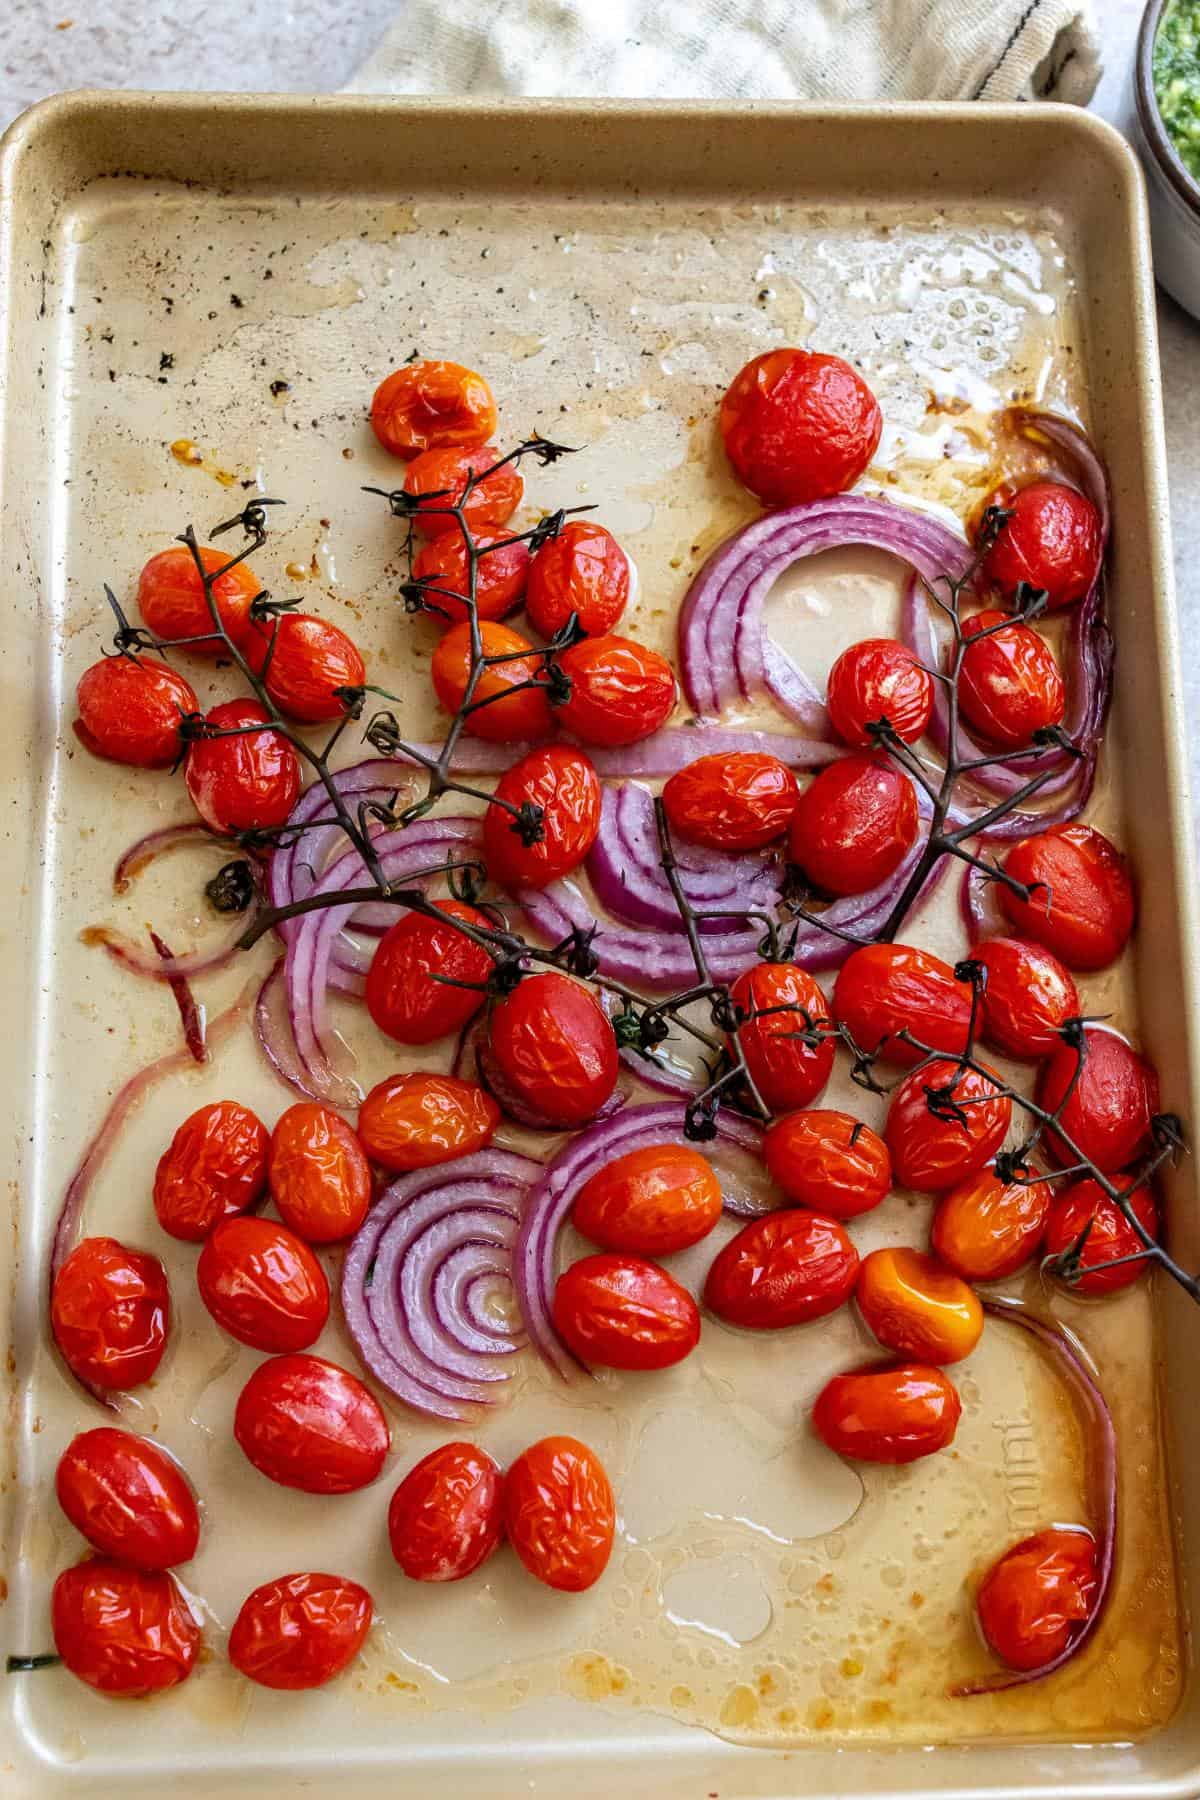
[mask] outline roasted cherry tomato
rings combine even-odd
[[[426,1072],[391,1075],[369,1091],[361,1106],[357,1126],[359,1140],[371,1161],[394,1173],[442,1164],[483,1149],[491,1140],[501,1116],[495,1101],[479,1084],[451,1076]]]
[[[606,1250],[653,1256],[667,1255],[697,1243],[711,1231],[722,1214],[722,1189],[710,1163],[694,1149],[673,1143],[635,1149],[607,1163],[580,1188],[573,1205],[572,1222],[580,1233]]]
[[[609,530],[595,522],[576,519],[565,524],[556,536],[544,543],[531,560],[527,586],[526,612],[535,629],[545,638],[552,639],[575,613],[583,632],[593,636],[610,632],[621,617],[630,593],[630,565],[624,552]]]
[[[1086,1228],[1088,1234],[1077,1255],[1082,1274],[1068,1284],[1073,1292],[1091,1295],[1110,1293],[1140,1280],[1153,1266],[1143,1242],[1131,1224],[1095,1181],[1087,1179],[1076,1183],[1055,1198],[1046,1227],[1044,1245],[1047,1254],[1057,1256],[1074,1249]],[[1140,1186],[1129,1195],[1129,1206],[1151,1237],[1158,1237],[1158,1209],[1150,1189]],[[1096,1265],[1119,1261],[1119,1266],[1100,1269]]]
[[[877,886],[895,871],[916,839],[919,817],[914,787],[909,777],[885,757],[853,754],[824,768],[801,794],[790,827],[790,855],[808,881],[823,893],[838,896],[861,894]]]
[[[195,1274],[201,1298],[217,1324],[237,1340],[259,1350],[277,1353],[306,1349],[318,1339],[329,1315],[329,1290],[325,1273],[309,1246],[287,1228],[271,1220],[249,1217],[229,1219],[216,1227],[200,1253]]]
[[[727,454],[736,474],[746,487],[768,506],[797,505],[825,498],[849,489],[865,471],[877,447],[883,419],[872,392],[855,370],[840,357],[784,347],[754,358],[736,375],[721,404],[720,428]]]
[[[69,1672],[101,1692],[118,1697],[137,1697],[172,1687],[190,1675],[200,1644],[200,1626],[170,1573],[137,1569],[97,1556],[62,1572],[54,1584],[50,1620],[56,1648]]]
[[[298,1102],[281,1114],[272,1134],[268,1159],[268,1183],[274,1204],[287,1227],[308,1244],[326,1244],[341,1241],[356,1232],[366,1216],[371,1197],[371,1175],[364,1151],[353,1129],[333,1109],[316,1102]]]
[[[850,1218],[874,1208],[884,1199],[891,1185],[891,1162],[887,1147],[877,1134],[860,1121],[841,1111],[816,1109],[788,1112],[774,1122],[763,1137],[763,1155],[769,1174],[792,1202],[838,1220]]]
[[[69,1521],[102,1554],[142,1569],[164,1569],[192,1558],[199,1540],[199,1514],[193,1491],[179,1464],[154,1441],[113,1427],[99,1427],[74,1436],[58,1462],[55,1481],[58,1502]]]
[[[981,1631],[992,1649],[1006,1664],[1018,1669],[1040,1669],[1061,1654],[1090,1615],[1097,1598],[1099,1582],[1097,1545],[1090,1533],[1078,1528],[1049,1527],[1014,1545],[990,1567],[979,1589],[976,1602]]]
[[[520,1101],[555,1125],[572,1129],[590,1120],[614,1091],[619,1065],[614,1029],[594,995],[582,983],[554,971],[523,978],[512,992],[494,1006],[489,1019],[489,1045],[503,1079]]]
[[[382,1409],[361,1380],[338,1365],[311,1354],[277,1355],[259,1366],[244,1385],[235,1409],[234,1436],[248,1459],[265,1477],[287,1487],[313,1493],[334,1494],[356,1490],[375,1480],[382,1468],[391,1439]]]
[[[505,1525],[509,1540],[528,1572],[553,1589],[575,1592],[589,1588],[603,1573],[611,1556],[615,1526],[615,1507],[611,1485],[599,1459],[586,1445],[566,1435],[543,1438],[522,1453],[510,1467],[505,1482]]]
[[[463,728],[471,735],[490,741],[505,743],[547,737],[552,731],[553,721],[544,685],[526,686],[536,678],[542,663],[531,641],[501,623],[484,620],[479,628],[483,655],[515,658],[484,669],[476,684]],[[451,713],[457,712],[465,700],[471,665],[471,634],[468,622],[452,626],[437,644],[431,663],[432,681],[440,703]]]
[[[319,722],[341,718],[347,709],[334,690],[361,686],[365,680],[365,663],[353,640],[339,627],[312,614],[289,612],[252,626],[247,645],[247,657],[264,681],[269,696],[284,715],[303,722]]]
[[[830,1035],[810,1044],[799,1034],[830,1029],[829,1005],[814,978],[797,963],[758,963],[738,978],[731,989],[732,998],[743,1019],[738,1035],[747,1068],[761,1098],[773,1113],[806,1106],[825,1088],[833,1066],[836,1045]]]
[[[1037,1088],[1038,1103],[1052,1113],[1061,1106],[1061,1136],[1052,1130],[1047,1133],[1048,1146],[1063,1165],[1085,1158],[1105,1174],[1123,1168],[1151,1146],[1153,1119],[1159,1109],[1159,1085],[1155,1069],[1118,1034],[1101,1026],[1084,1027],[1083,1068],[1079,1070],[1080,1051],[1064,1043],[1042,1067]]]
[[[1026,901],[1002,883],[996,884],[1001,906],[1018,933],[1051,949],[1070,969],[1090,971],[1105,967],[1117,958],[1132,932],[1135,915],[1134,887],[1125,859],[1102,833],[1079,823],[1055,826],[1015,844],[1004,859],[1005,871],[1032,890]]]
[[[938,1256],[955,1273],[969,1282],[995,1282],[1014,1274],[1032,1258],[1041,1243],[1054,1196],[1048,1182],[1002,1183],[992,1168],[982,1168],[957,1185],[940,1200],[931,1227],[931,1242]]]
[[[802,1209],[783,1209],[750,1221],[720,1251],[708,1271],[703,1297],[710,1310],[724,1322],[753,1330],[779,1329],[825,1316],[840,1307],[853,1291],[859,1268],[859,1255],[839,1222]]]
[[[504,525],[520,503],[525,485],[517,467],[511,462],[497,469],[502,453],[491,443],[476,449],[435,449],[422,452],[410,463],[404,482],[404,492],[419,502],[413,521],[417,530],[427,536],[443,534],[454,522],[445,509],[461,503],[468,527],[473,533],[481,535]],[[473,486],[467,497],[462,499],[469,477],[492,470]]]
[[[213,622],[202,581],[190,549],[178,544],[154,555],[141,570],[136,599],[144,623],[157,638],[166,641],[207,636],[207,641],[188,645],[190,652],[215,657],[229,654],[221,638],[213,630]],[[250,607],[262,587],[248,564],[243,561],[217,577],[212,586],[219,616],[231,640],[241,648],[250,629]],[[230,562],[230,553],[218,548],[201,547],[199,551],[206,574],[223,567]]]
[[[1000,489],[987,504],[1001,504],[1011,515],[984,559],[982,577],[1010,599],[1021,582],[1048,593],[1047,610],[1058,610],[1085,597],[1098,576],[1102,551],[1100,520],[1096,507],[1078,490],[1053,480],[1038,480],[1024,486],[1011,495]]]
[[[161,1263],[150,1254],[130,1249],[109,1236],[83,1239],[63,1262],[54,1283],[51,1298],[51,1325],[56,1344],[72,1372],[84,1383],[107,1390],[123,1390],[138,1386],[154,1376],[166,1344],[170,1309],[168,1281]]]
[[[199,711],[196,693],[183,676],[163,662],[148,656],[113,655],[102,658],[82,674],[76,692],[79,715],[73,724],[77,738],[92,754],[129,766],[156,769],[170,768],[184,752],[178,729],[181,716]]]
[[[365,993],[367,1008],[374,1023],[384,1034],[401,1043],[413,1045],[431,1042],[459,1030],[482,1006],[484,993],[450,983],[485,984],[495,965],[488,951],[453,925],[410,911],[385,933],[377,949],[367,975]],[[478,929],[492,930],[492,921],[476,909],[452,899],[435,902],[440,913]],[[445,982],[433,979],[435,974],[451,978]]]
[[[489,385],[480,375],[457,363],[439,360],[420,360],[397,369],[381,382],[373,397],[370,414],[371,429],[384,449],[408,461],[428,450],[469,449],[485,444],[498,423],[496,407]]]
[[[490,1455],[467,1442],[450,1442],[429,1453],[414,1466],[394,1490],[388,1513],[388,1533],[392,1554],[405,1575],[414,1580],[434,1582],[457,1581],[475,1572],[493,1553],[503,1537],[504,1476]]]
[[[757,752],[725,752],[701,757],[671,776],[663,788],[662,799],[671,828],[686,841],[725,851],[746,851],[765,846],[788,830],[799,800],[799,787],[791,770],[775,756]]]
[[[484,851],[491,878],[510,888],[543,888],[581,865],[600,831],[601,787],[593,764],[583,752],[568,746],[551,745],[532,750],[501,777],[495,789],[495,798],[508,805],[489,805],[484,817]],[[540,837],[533,843],[525,843],[518,820],[506,807],[520,808],[528,804],[541,808]]]
[[[1042,945],[1003,936],[975,944],[968,953],[971,960],[983,963],[988,975],[983,994],[984,1036],[998,1049],[1016,1058],[1039,1059],[1061,1048],[1060,1029],[1067,1019],[1079,1015],[1079,999],[1073,978],[1057,957]]]
[[[342,1672],[359,1653],[373,1620],[371,1595],[361,1585],[344,1577],[323,1573],[296,1573],[264,1583],[246,1597],[231,1630],[228,1649],[229,1662],[245,1676],[266,1688],[294,1691],[320,1687]]]
[[[898,737],[908,744],[923,736],[933,708],[934,688],[932,677],[907,646],[895,639],[873,638],[852,645],[835,660],[827,681],[827,705],[831,723],[842,741],[856,748],[870,748],[876,743],[867,726],[886,720]]]
[[[559,720],[571,733],[589,745],[626,746],[655,733],[673,713],[676,699],[675,675],[667,659],[630,639],[614,635],[585,638],[559,656],[559,667],[570,680],[570,697],[558,707]]]
[[[277,828],[285,824],[296,803],[301,787],[300,763],[296,750],[277,730],[239,730],[236,735],[197,739],[189,744],[184,769],[187,790],[202,819],[215,832],[222,834]],[[270,715],[254,701],[238,700],[217,705],[205,715],[209,724],[227,730],[266,724]]]
[[[934,1060],[914,1070],[893,1093],[884,1132],[897,1184],[921,1192],[940,1192],[955,1186],[990,1160],[1001,1146],[1011,1123],[1012,1103],[993,1078],[949,1060]]]
[[[659,1370],[683,1361],[700,1340],[700,1315],[692,1295],[658,1265],[637,1256],[602,1253],[583,1258],[568,1267],[558,1279],[553,1300],[553,1324],[574,1355],[586,1363],[629,1370]]]
[[[972,1288],[963,1279],[940,1265],[934,1258],[911,1248],[882,1248],[872,1251],[862,1262],[856,1286],[856,1299],[864,1322],[883,1346],[901,1356],[939,1365],[958,1362],[970,1354],[979,1341],[984,1322],[982,1307]]]
[[[222,1219],[245,1211],[259,1200],[266,1186],[269,1133],[254,1113],[236,1101],[224,1100],[205,1105],[193,1112],[179,1127],[157,1166],[153,1192],[154,1209],[162,1228],[172,1236],[186,1241],[202,1242]]]
[[[835,1020],[847,1029],[861,1050],[879,1053],[888,1061],[904,1064],[915,1062],[924,1054],[902,1041],[898,1035],[906,1028],[919,1042],[948,1053],[959,1053],[966,1047],[971,1011],[971,987],[957,979],[951,966],[937,956],[908,944],[869,944],[853,951],[837,974],[831,1003]]]
[[[990,745],[1017,750],[1030,744],[1035,731],[1061,723],[1065,709],[1065,689],[1058,663],[1048,643],[1037,631],[1023,622],[1010,620],[1001,610],[986,610],[963,621],[963,635],[971,640],[961,662],[958,691],[960,708],[966,723]],[[976,636],[985,630],[989,635],[975,643]]]
[[[526,542],[507,539],[500,534],[473,535],[474,548],[481,553],[477,562],[475,604],[480,621],[503,619],[519,605],[527,583],[530,555]],[[462,596],[469,594],[469,569],[466,545],[458,527],[443,531],[423,545],[413,561],[413,578],[429,584],[425,600],[435,621],[443,614],[447,622],[455,625],[469,618],[469,610]]]
[[[948,1446],[954,1439],[962,1405],[954,1385],[939,1367],[917,1364],[869,1367],[833,1377],[823,1388],[813,1408],[813,1427],[829,1448],[852,1460],[894,1465],[907,1464]]]

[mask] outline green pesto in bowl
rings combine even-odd
[[[1153,50],[1153,77],[1155,96],[1164,127],[1180,159],[1194,179],[1200,182],[1200,0],[1168,0],[1160,19]]]

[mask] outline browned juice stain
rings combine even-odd
[[[239,481],[238,473],[223,466],[211,453],[207,455],[194,440],[185,437],[174,440],[169,446],[170,455],[183,466],[202,470],[224,488],[231,488]]]

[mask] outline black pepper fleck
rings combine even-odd
[[[230,298],[230,304],[236,308],[241,309],[244,305],[243,300],[235,293],[231,293]]]

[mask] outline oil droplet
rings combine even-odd
[[[199,466],[203,464],[203,453],[197,444],[189,438],[181,438],[172,442],[170,446],[170,453],[179,462],[186,465]]]
[[[569,1658],[563,1668],[564,1687],[576,1698],[598,1701],[622,1694],[628,1689],[630,1680],[629,1671],[622,1666],[613,1664],[605,1657],[597,1653],[584,1653]]]
[[[720,1713],[720,1722],[727,1726],[749,1726],[755,1722],[758,1712],[758,1699],[752,1689],[744,1685],[738,1685],[730,1691],[722,1705]]]
[[[295,581],[301,581],[307,579],[309,572],[308,565],[293,560],[285,566],[285,573],[288,578]]]

